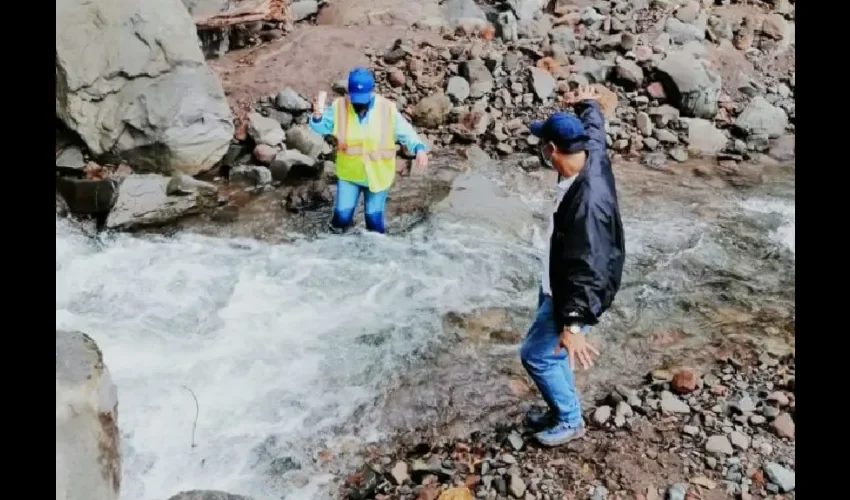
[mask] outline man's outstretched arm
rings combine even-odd
[[[607,150],[607,138],[605,128],[605,119],[603,115],[601,107],[598,101],[594,99],[585,99],[575,104],[574,109],[581,121],[588,138],[588,148],[604,151]]]
[[[420,151],[426,151],[426,147],[419,137],[414,128],[406,118],[395,107],[394,112],[395,116],[394,121],[394,133],[397,142],[401,144],[405,149],[415,155]]]
[[[329,135],[333,132],[335,115],[335,103],[333,103],[325,109],[321,117],[311,116],[308,125],[311,130],[323,136]]]

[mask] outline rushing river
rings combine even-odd
[[[219,489],[266,499],[312,500],[332,477],[310,469],[320,448],[338,446],[352,420],[397,382],[422,351],[440,345],[443,314],[487,305],[531,309],[539,275],[547,194],[512,185],[512,195],[501,194],[495,186],[505,178],[495,175],[495,183],[470,176],[466,189],[456,190],[431,218],[407,232],[387,237],[363,233],[302,239],[283,245],[182,233],[172,237],[112,235],[92,239],[66,220],[56,219],[56,328],[83,330],[98,342],[118,389],[124,452],[124,500],[165,500],[182,489]],[[609,328],[627,324],[636,332],[665,321],[686,327],[679,305],[684,297],[716,295],[718,269],[728,269],[754,293],[775,294],[793,280],[794,218],[793,178],[753,192],[716,194],[682,188],[677,193],[643,191],[620,180],[630,266],[619,306],[612,311]],[[379,418],[357,426],[359,441],[379,439],[387,430]],[[612,348],[611,372],[631,363],[630,357]],[[310,481],[279,480],[296,468]],[[726,284],[723,293],[734,293],[734,284]]]

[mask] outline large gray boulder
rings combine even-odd
[[[205,63],[197,38],[195,25],[181,0],[147,0],[143,2],[117,2],[110,0],[56,0],[56,115],[70,128],[76,132],[95,155],[116,154],[136,168],[169,173],[176,170],[192,175],[210,169],[226,152],[234,132],[232,116],[219,79]]]
[[[91,338],[81,332],[56,330],[56,500],[117,500],[119,496],[121,477],[120,437],[117,422],[117,391],[97,345]]]
[[[683,116],[710,119],[714,118],[718,109],[718,100],[722,85],[721,76],[710,67],[706,61],[689,50],[679,50],[670,53],[658,64],[657,68],[668,96],[676,107],[680,110]]]

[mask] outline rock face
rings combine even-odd
[[[119,496],[121,477],[121,463],[119,433],[117,425],[117,391],[104,364],[100,350],[91,338],[80,332],[56,330],[56,500],[116,500]]]
[[[197,40],[195,27],[186,9],[179,0],[151,0],[143,2],[113,2],[106,0],[56,0],[56,115],[71,129],[79,135],[94,155],[113,154],[120,156],[137,169],[165,172],[176,170],[192,175],[211,168],[226,152],[234,131],[231,113],[218,78],[206,64]]]

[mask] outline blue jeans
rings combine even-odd
[[[337,190],[332,224],[335,228],[346,229],[352,222],[357,204],[362,192],[364,196],[364,209],[366,226],[367,230],[385,234],[384,212],[389,190],[373,193],[366,187],[348,181],[337,179]]]
[[[558,422],[577,427],[582,425],[581,404],[576,391],[573,374],[570,367],[566,350],[561,348],[556,355],[555,350],[559,345],[560,333],[554,317],[552,298],[541,291],[536,316],[521,346],[520,357],[523,365],[533,380],[550,409],[557,416]]]

